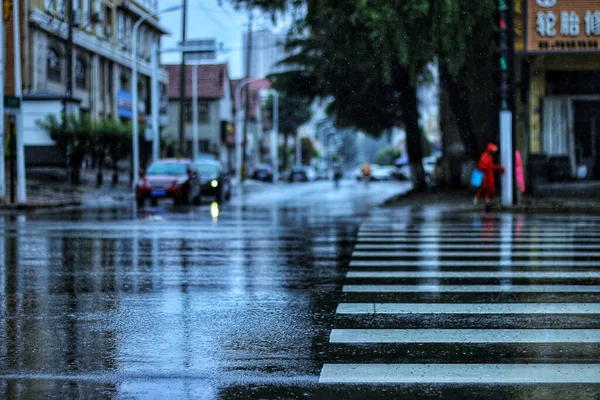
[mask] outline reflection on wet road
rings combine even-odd
[[[134,213],[130,210],[73,212],[0,219],[0,369],[0,398],[29,398],[50,394],[57,398],[135,396],[217,398],[219,389],[234,382],[315,381],[321,365],[317,355],[328,331],[326,324],[335,307],[334,298],[350,255],[359,223],[369,210],[387,198],[407,188],[399,183],[377,184],[367,188],[348,181],[336,191],[330,181],[307,184],[281,185],[252,194],[220,207],[211,203],[198,208],[176,209],[167,204]]]
[[[336,191],[329,181],[308,184],[280,185],[252,193],[223,206],[209,203],[198,208],[172,208],[168,205],[139,211],[85,211],[0,219],[0,373],[0,398],[241,398],[394,398],[413,396],[552,398],[556,397],[598,398],[600,334],[599,270],[600,260],[600,219],[576,217],[453,215],[436,206],[377,210],[373,207],[406,187],[397,183],[372,184],[369,188],[347,181]]]

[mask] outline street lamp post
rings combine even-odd
[[[140,25],[145,21],[149,19],[165,13],[176,11],[182,8],[182,4],[177,6],[169,7],[156,13],[147,14],[138,20],[134,25],[132,35],[132,78],[131,88],[132,94],[132,100],[133,146],[133,183],[134,189],[136,184],[136,180],[139,173],[139,155],[138,118],[138,93],[137,70],[137,35]]]
[[[276,90],[271,90],[274,98],[273,103],[273,128],[271,132],[271,155],[273,162],[273,182],[279,182],[279,151],[278,147],[279,143],[279,94]]]
[[[199,121],[198,120],[198,71],[200,64],[196,65],[193,65],[192,84],[192,122],[193,126],[192,135],[192,153],[194,162],[197,160],[199,151],[198,146],[199,127],[198,126]]]

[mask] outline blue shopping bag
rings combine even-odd
[[[472,187],[478,188],[482,186],[483,180],[483,172],[478,169],[474,169],[471,178],[471,183]]]

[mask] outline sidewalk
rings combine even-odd
[[[549,188],[544,188],[543,195],[533,196],[525,193],[520,204],[506,207],[501,206],[498,197],[493,203],[491,212],[499,212],[537,214],[551,214],[555,213],[566,214],[581,214],[600,215],[600,196],[596,195],[595,191],[598,186],[590,182],[589,186],[578,185],[578,190],[574,191],[572,186],[568,184],[562,186],[554,185]],[[453,190],[439,189],[433,189],[422,193],[409,192],[389,199],[384,203],[384,207],[431,206],[443,206],[449,208],[452,212],[467,213],[484,211],[485,207],[483,204],[473,205],[474,192],[464,189]]]
[[[27,202],[23,204],[10,204],[10,188],[7,188],[7,195],[4,199],[0,199],[0,210],[30,210],[77,206],[89,204],[98,205],[125,201],[133,198],[127,174],[120,174],[120,183],[114,187],[111,183],[112,171],[105,171],[104,178],[104,184],[100,187],[96,187],[96,169],[83,170],[81,174],[82,183],[78,185],[72,185],[66,182],[65,170],[61,168],[30,168],[27,173]]]

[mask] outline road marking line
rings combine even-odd
[[[374,243],[397,244],[404,244],[409,243],[413,244],[413,248],[426,243],[499,243],[506,243],[505,238],[495,237],[458,237],[454,236],[441,238],[436,236],[425,237],[406,236],[408,237],[380,238],[382,237],[363,237],[358,239],[357,243]],[[598,243],[599,238],[568,238],[564,239],[550,238],[526,238],[512,237],[507,243],[526,243],[534,246],[540,243],[553,243],[558,244],[578,242],[585,243]]]
[[[404,257],[425,256],[429,258],[434,257],[469,257],[482,258],[506,256],[515,257],[576,257],[600,257],[600,252],[587,252],[567,251],[559,252],[546,251],[540,252],[534,251],[514,253],[507,248],[507,252],[471,252],[459,251],[455,252],[447,251],[432,251],[420,252],[417,247],[414,252],[406,251],[354,251],[352,257]]]
[[[319,379],[319,383],[474,383],[481,384],[524,383],[600,383],[600,364],[324,364]]]
[[[498,237],[501,232],[439,232],[432,231],[428,232],[416,232],[412,233],[392,232],[358,232],[358,238],[404,238],[406,237],[413,238],[436,237],[434,238],[455,237],[466,237],[464,238],[474,237],[482,239],[492,237]],[[511,238],[515,237],[528,238],[572,238],[576,240],[581,237],[600,237],[600,232],[594,233],[590,233],[583,231],[568,232],[562,231],[559,232],[519,233],[510,232]]]
[[[589,279],[600,278],[600,272],[528,272],[516,272],[512,271],[492,272],[451,272],[429,271],[421,271],[417,272],[403,271],[349,271],[346,276],[348,278],[409,278],[426,279],[430,278],[434,279],[455,278],[507,278],[514,279],[518,278],[531,279],[560,279],[587,278]]]
[[[330,343],[600,343],[600,329],[333,329],[330,338]]]
[[[351,260],[349,266],[352,267],[371,268],[388,267],[402,267],[415,266],[423,268],[428,267],[483,267],[487,266],[498,267],[534,267],[538,268],[555,267],[600,267],[600,261],[583,261],[561,260],[520,260],[516,261],[510,260],[486,261],[438,260],[417,260],[413,261],[381,260]]]
[[[458,303],[454,304],[450,303],[340,303],[335,313],[342,314],[595,314],[600,314],[600,303]]]
[[[417,244],[366,244],[360,243],[355,246],[355,250],[368,250],[372,251],[377,250],[404,250],[417,249],[421,250],[426,249],[476,249],[497,249],[504,244],[463,244],[465,245],[455,244],[423,243]],[[537,244],[533,243],[523,244],[513,244],[509,242],[505,244],[510,246],[511,250],[530,249],[535,250],[548,249],[552,250],[565,249],[587,249],[600,250],[600,245],[580,245],[559,243],[551,244]]]
[[[393,232],[404,233],[417,234],[425,232],[446,233],[455,232],[453,233],[466,232],[494,232],[507,231],[517,233],[534,233],[538,234],[553,233],[562,233],[566,232],[577,233],[586,232],[600,234],[598,227],[582,226],[561,226],[557,229],[553,229],[545,227],[524,227],[520,228],[498,225],[488,227],[484,225],[480,226],[466,227],[459,227],[444,225],[440,225],[439,227],[418,225],[420,227],[409,228],[401,226],[390,226],[378,228],[362,227],[359,229],[359,233],[395,233]]]
[[[423,293],[427,292],[446,293],[546,293],[600,293],[600,286],[594,285],[489,285],[445,285],[421,284],[419,285],[344,285],[342,291],[346,293]]]
[[[486,224],[482,224],[476,225],[472,223],[455,223],[433,222],[426,222],[418,221],[416,224],[414,223],[392,221],[384,223],[380,223],[368,221],[362,224],[361,229],[370,230],[406,230],[429,229],[478,229],[487,228]],[[600,224],[596,223],[579,222],[575,223],[554,223],[550,230],[556,230],[557,226],[567,229],[591,229],[600,230]],[[543,230],[549,227],[545,224],[556,222],[548,220],[541,223],[529,223],[526,225],[518,227],[517,224],[512,224],[512,230]],[[501,229],[505,227],[509,227],[511,224],[504,225],[504,222],[494,222],[493,228],[497,229]]]
[[[529,225],[521,226],[500,223],[488,225],[485,224],[466,226],[442,224],[435,225],[429,224],[408,225],[389,223],[391,224],[372,227],[368,224],[364,224],[359,228],[359,232],[423,232],[427,231],[458,232],[489,231],[496,231],[505,230],[519,232],[553,232],[576,231],[583,230],[600,233],[600,226],[586,225],[582,224],[578,225],[570,225],[560,224],[556,226]]]

